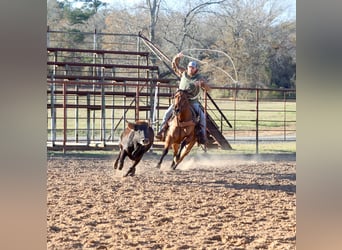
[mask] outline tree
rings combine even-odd
[[[161,0],[146,0],[147,5],[148,7],[150,20],[149,18],[149,37],[150,41],[154,42],[156,38],[155,36],[157,21],[158,23],[158,18],[160,7]],[[155,65],[157,60],[156,57],[153,56],[151,59],[152,64]]]
[[[259,82],[268,85],[271,83],[271,74],[269,66],[269,62],[273,44],[275,39],[287,39],[278,32],[276,28],[281,21],[280,17],[284,11],[284,7],[274,0],[232,0],[222,5],[222,11],[220,17],[222,21],[223,27],[221,46],[226,48],[235,60],[240,79],[246,84],[252,86]]]
[[[274,27],[275,31],[274,34],[274,42],[272,45],[272,49],[270,53],[269,64],[271,75],[270,85],[273,87],[291,88],[295,88],[296,72],[296,43],[295,34],[296,30],[295,26],[295,22],[285,22]]]
[[[83,2],[85,7],[91,9],[94,13],[95,15],[101,7],[105,7],[109,4],[104,2],[103,2],[99,0],[76,0],[77,3],[77,1],[79,2]]]
[[[177,7],[166,4],[171,2],[159,0],[151,0],[141,1],[133,7],[126,8],[116,5],[107,10],[100,0],[85,0],[64,1],[48,0],[48,24],[55,30],[75,30],[71,46],[78,46],[82,40],[81,33],[85,31],[94,30],[111,33],[125,33],[138,34],[138,32],[146,33],[150,40],[167,55],[170,57],[181,51],[185,51],[188,55],[203,61],[202,69],[215,82],[221,85],[231,84],[235,82],[225,74],[219,72],[211,65],[214,65],[233,76],[243,85],[254,86],[258,83],[268,86],[279,87],[295,86],[296,44],[296,31],[295,20],[288,20],[284,19],[285,10],[280,1],[273,0],[188,0],[178,3]],[[166,76],[171,71],[156,59],[150,57],[152,64],[159,66],[161,74]],[[109,49],[114,49],[105,43],[102,48]],[[80,7],[75,7],[76,2],[84,4]],[[203,49],[195,52],[195,48]],[[106,39],[112,39],[109,35]],[[229,55],[230,59],[223,54]]]

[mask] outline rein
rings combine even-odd
[[[195,125],[195,122],[193,121],[192,114],[192,108],[188,102],[187,105],[188,105],[190,109],[189,111],[191,112],[191,116],[190,120],[186,121],[180,121],[179,114],[182,112],[180,111],[179,110],[178,115],[177,112],[174,112],[176,117],[177,117],[177,123],[178,127],[181,127],[182,128],[190,126]],[[175,99],[176,97],[181,98],[177,96],[181,95],[180,94],[181,89],[180,91],[179,89],[175,95]],[[181,104],[183,104],[180,108],[180,109],[184,108],[184,100],[183,103]],[[186,96],[185,98],[187,98]]]

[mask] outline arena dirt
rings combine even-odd
[[[47,167],[47,249],[220,249],[296,249],[296,161],[285,157],[263,159],[252,157],[247,158],[225,155],[199,154],[191,155],[174,171],[169,169],[171,162],[171,156],[166,157],[160,169],[154,168],[160,156],[148,153],[139,164],[135,177],[122,177],[131,161],[127,159],[123,171],[114,170],[112,166],[114,157],[93,158],[89,157],[48,157]]]

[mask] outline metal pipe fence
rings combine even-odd
[[[177,87],[177,79],[159,79],[159,66],[150,65],[149,54],[141,44],[137,35],[100,33],[96,31],[87,33],[75,33],[47,30],[47,143],[48,149],[54,150],[85,149],[110,149],[117,146],[121,132],[126,126],[126,122],[138,119],[149,120],[153,128],[157,132],[164,112],[172,102],[171,98]],[[206,112],[215,123],[222,134],[234,147],[240,144],[252,145],[254,153],[259,153],[262,143],[281,143],[296,142],[296,91],[292,89],[276,89],[229,87],[212,86],[212,92],[203,96],[202,102]],[[77,40],[79,34],[83,36],[84,43],[76,49],[70,41]]]
[[[118,143],[120,134],[125,127],[127,121],[132,121],[139,117],[150,122],[156,132],[164,112],[171,102],[171,96],[177,87],[158,83],[158,99],[153,107],[149,100],[152,90],[148,83],[144,86],[136,84],[100,82],[54,81],[49,83],[49,87],[47,92],[48,108],[47,122],[48,126],[48,148],[60,148],[64,149],[69,148],[108,148],[115,147]],[[235,98],[227,97],[219,97],[213,98],[213,102],[207,100],[206,111],[215,122],[226,139],[231,143],[252,143],[256,145],[255,149],[258,154],[259,144],[265,142],[291,142],[296,141],[296,103],[294,98],[295,90],[279,90],[244,88],[231,88],[213,87],[213,90],[236,92],[241,93],[242,99],[239,94]],[[278,96],[282,95],[282,99],[273,95]],[[231,125],[231,129],[225,118]]]

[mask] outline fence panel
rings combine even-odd
[[[47,144],[49,149],[100,149],[115,147],[118,143],[120,133],[125,127],[127,121],[138,119],[149,120],[156,132],[165,111],[172,101],[171,97],[177,86],[177,79],[159,79],[159,67],[150,65],[149,53],[140,47],[139,36],[126,34],[104,34],[96,32],[82,33],[63,32],[47,30],[47,53]],[[296,141],[296,91],[287,89],[272,89],[229,87],[212,86],[212,92],[207,96],[203,96],[203,105],[207,114],[212,118],[222,134],[237,151],[249,151],[255,153],[267,151],[285,152],[289,150],[283,145],[292,144],[292,152]],[[70,41],[77,40],[80,35],[85,42],[75,49]],[[270,144],[281,145],[267,150]]]

